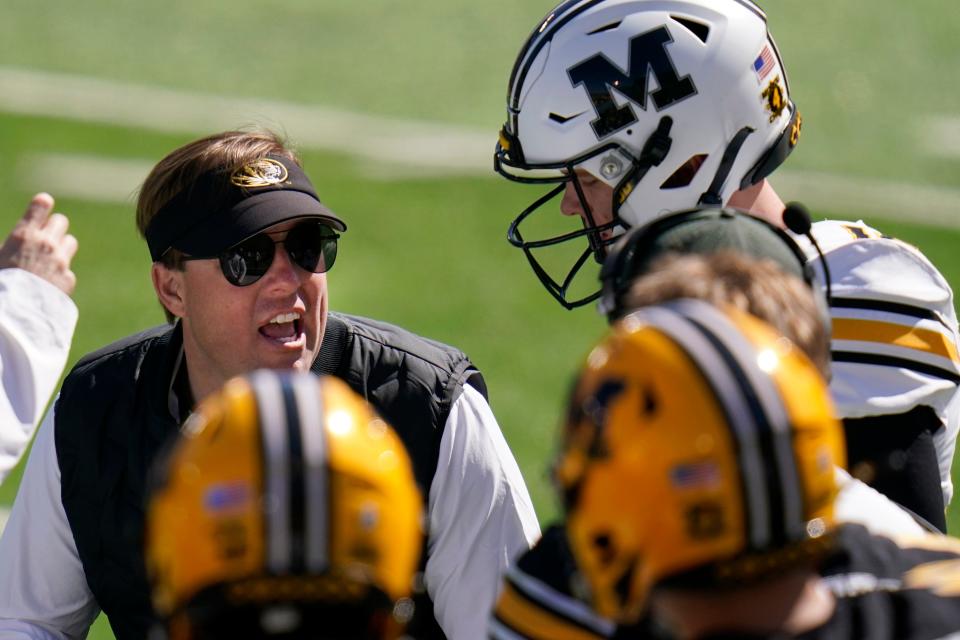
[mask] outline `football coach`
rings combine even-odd
[[[199,402],[232,377],[260,368],[334,374],[373,404],[399,434],[409,452],[427,509],[423,597],[412,633],[417,637],[481,638],[505,565],[539,536],[538,524],[523,479],[487,402],[482,375],[461,351],[382,322],[328,311],[326,272],[333,266],[345,222],[321,202],[294,153],[273,133],[234,131],[206,137],[175,150],[157,164],[141,186],[136,223],[150,250],[152,284],[170,322],[114,343],[82,358],[65,379],[54,407],[41,426],[0,547],[0,638],[82,638],[101,609],[119,640],[144,639],[152,620],[143,554],[145,476],[154,458]],[[294,526],[303,518],[303,493],[290,492],[287,508]]]

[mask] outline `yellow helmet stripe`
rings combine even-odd
[[[328,443],[324,421],[323,397],[317,390],[316,379],[308,376],[293,376],[291,380],[296,403],[296,409],[300,417],[300,425],[305,463],[305,563],[308,572],[317,573],[326,569],[329,563],[330,535],[330,500]]]
[[[918,565],[909,570],[904,576],[904,587],[910,589],[922,589],[930,591],[938,596],[946,598],[954,598],[960,595],[960,560],[953,557],[941,560],[929,562]]]
[[[264,473],[264,499],[271,508],[264,509],[266,540],[266,567],[272,573],[287,573],[291,568],[292,534],[290,528],[291,514],[289,473],[291,465],[283,397],[278,378],[266,372],[255,372],[250,379],[257,402],[261,426]]]

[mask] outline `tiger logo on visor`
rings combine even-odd
[[[262,158],[239,168],[232,173],[230,179],[231,184],[243,188],[262,188],[285,182],[288,177],[288,170],[283,164],[276,160],[269,158]]]

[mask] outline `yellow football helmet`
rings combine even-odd
[[[756,318],[732,309],[721,311],[701,301],[682,300],[643,309],[622,319],[590,354],[571,397],[562,450],[554,471],[567,507],[567,535],[597,612],[628,625],[642,617],[650,588],[666,579],[701,586],[749,580],[795,563],[827,548],[833,521],[833,504],[837,491],[833,469],[845,463],[844,441],[823,380],[801,351]]]
[[[422,543],[422,505],[408,457],[400,439],[367,403],[337,378],[261,370],[248,376],[235,378],[201,404],[185,425],[178,440],[159,466],[148,507],[146,561],[153,588],[153,603],[171,638],[368,638],[394,637],[412,614],[411,591]]]

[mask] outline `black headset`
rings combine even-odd
[[[789,203],[783,213],[784,224],[794,233],[806,236],[817,250],[824,268],[826,284],[826,293],[816,280],[813,267],[808,260],[806,255],[789,233],[765,220],[736,209],[713,207],[702,207],[676,212],[643,226],[631,228],[617,243],[611,247],[602,267],[600,276],[602,285],[598,309],[612,322],[632,310],[624,308],[624,296],[637,276],[646,272],[651,262],[665,252],[654,244],[660,236],[673,228],[692,221],[728,218],[744,218],[769,232],[771,242],[782,242],[796,259],[803,280],[813,293],[820,313],[829,333],[831,323],[829,314],[830,278],[825,259],[811,233],[811,222],[809,214],[803,206],[797,203]],[[758,255],[753,257],[769,257]]]

